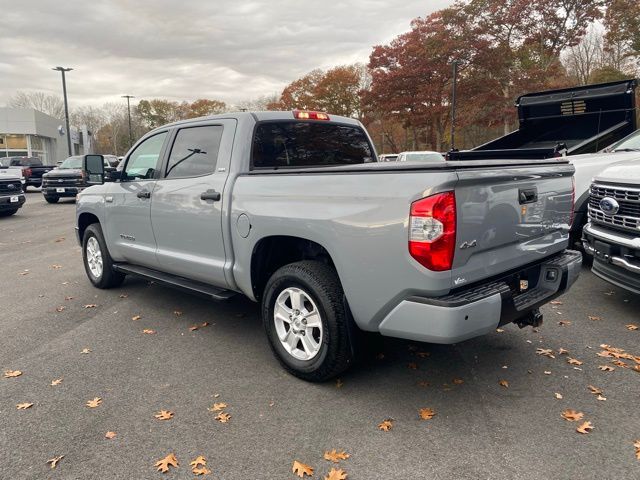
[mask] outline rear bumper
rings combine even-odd
[[[13,210],[17,208],[21,208],[24,203],[25,203],[26,199],[23,193],[12,195],[4,195],[4,194],[0,196],[0,211]],[[17,202],[15,199],[17,196]]]
[[[618,232],[589,223],[585,227],[583,231],[583,245],[585,252],[594,257],[592,269],[593,273],[608,282],[635,293],[640,293],[640,236]]]
[[[542,305],[563,293],[577,280],[581,268],[582,256],[580,252],[568,250],[512,273],[507,276],[479,286],[463,288],[450,295],[436,298],[410,297],[403,300],[387,315],[380,325],[380,333],[384,335],[434,343],[448,344],[455,343],[491,332],[498,326],[525,318]],[[519,282],[521,278],[536,286],[521,293],[513,288],[514,281]]]

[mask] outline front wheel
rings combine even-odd
[[[47,203],[53,204],[58,203],[59,199],[59,197],[46,196],[44,197]]]
[[[113,269],[113,262],[108,251],[100,225],[95,223],[86,228],[82,243],[83,260],[86,273],[93,285],[98,288],[107,289],[121,285],[124,280],[125,276],[122,272],[118,272]]]
[[[352,361],[353,353],[350,336],[350,316],[345,305],[343,291],[338,277],[334,268],[318,261],[300,261],[282,267],[274,273],[267,283],[262,301],[262,312],[263,322],[271,348],[284,368],[292,374],[304,380],[317,382],[327,380],[346,370]]]

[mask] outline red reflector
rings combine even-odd
[[[456,208],[454,192],[444,192],[427,197],[412,203],[411,207],[409,227],[409,251],[412,257],[425,267],[434,271],[443,271],[451,269],[455,250],[456,232]]]
[[[330,120],[329,115],[325,113],[321,112],[311,111],[307,111],[293,110],[294,118],[299,119],[328,120],[326,121]]]

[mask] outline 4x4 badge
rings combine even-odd
[[[466,249],[470,248],[475,247],[477,246],[477,242],[475,239],[469,242],[466,241],[462,243],[459,247],[461,249]]]

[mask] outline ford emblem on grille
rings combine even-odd
[[[608,216],[615,215],[619,210],[620,206],[618,202],[613,198],[609,197],[605,197],[600,201],[599,205],[604,214]]]
[[[14,184],[8,184],[7,187],[8,190],[14,190],[16,188]]]

